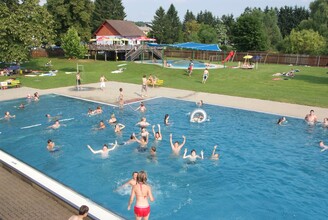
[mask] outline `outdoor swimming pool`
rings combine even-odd
[[[182,69],[186,69],[189,67],[190,61],[191,60],[168,60],[167,63],[169,66],[169,68]],[[213,64],[207,64],[203,62],[195,60],[193,60],[194,68],[195,69],[203,69],[207,68],[212,69],[223,68],[223,65]],[[155,64],[152,60],[146,60],[141,62],[147,64],[162,65],[162,60],[157,60]],[[138,62],[140,62],[139,60]]]
[[[130,178],[133,171],[146,170],[152,187],[155,200],[151,205],[151,219],[237,219],[327,219],[326,208],[328,204],[328,190],[327,186],[328,172],[328,152],[321,153],[318,144],[319,140],[328,141],[328,130],[318,126],[311,127],[299,119],[289,118],[286,126],[275,125],[278,116],[210,105],[203,106],[211,120],[201,124],[190,123],[187,113],[195,109],[195,103],[165,98],[161,98],[145,101],[147,109],[145,115],[151,124],[161,124],[163,139],[157,146],[157,160],[150,160],[148,151],[143,153],[136,152],[137,144],[122,146],[111,153],[108,159],[104,159],[91,153],[85,145],[89,144],[94,148],[99,150],[104,143],[112,142],[116,139],[120,142],[127,140],[131,133],[140,130],[135,125],[143,114],[132,110],[137,107],[138,103],[127,105],[123,111],[102,104],[104,111],[102,115],[87,117],[86,113],[89,107],[96,108],[96,103],[54,95],[42,96],[40,102],[31,102],[23,111],[14,107],[27,100],[23,99],[1,102],[0,112],[10,111],[17,119],[0,120],[0,149],[12,155],[108,209],[128,219],[134,219],[133,211],[126,211],[130,190],[114,190]],[[203,148],[206,159],[190,165],[180,157],[172,157],[169,142],[169,133],[173,133],[173,140],[182,141],[181,135],[185,135],[187,139],[185,146],[189,151],[194,148],[199,153]],[[108,124],[106,129],[101,131],[92,130],[102,120],[109,119],[111,113],[115,113],[118,120],[126,126],[121,136],[117,136]],[[45,117],[46,112],[52,115],[62,114],[62,119],[74,118],[74,120],[62,121],[65,125],[56,130],[45,129],[52,124]],[[58,152],[50,153],[46,150],[46,142],[50,138],[61,148]],[[208,159],[215,144],[219,144],[218,151],[221,155],[220,161],[213,161]],[[163,126],[163,118],[166,113],[170,114],[171,126]],[[40,126],[23,129],[20,128],[41,123]],[[148,147],[152,146],[154,138],[151,134]]]

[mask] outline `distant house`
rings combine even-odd
[[[155,39],[147,38],[143,31],[139,29],[139,28],[134,22],[121,20],[105,20],[100,26],[94,33],[95,39],[97,45],[138,45],[142,43],[140,42],[147,41],[155,41]]]
[[[143,32],[147,37],[148,33],[152,30],[150,27],[146,26],[142,26],[138,28],[143,31]]]

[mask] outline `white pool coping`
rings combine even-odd
[[[1,150],[0,151],[0,161],[27,178],[45,190],[61,199],[62,200],[72,206],[74,206],[78,209],[82,205],[87,205],[89,208],[89,213],[88,215],[94,219],[105,220],[120,220],[124,218],[112,212],[97,204],[91,200],[81,195],[64,185],[60,183],[31,167]]]

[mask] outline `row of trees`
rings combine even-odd
[[[187,10],[182,23],[173,4],[166,11],[161,7],[156,11],[152,23],[152,30],[150,36],[156,38],[159,43],[170,43],[192,41],[206,43],[218,43],[222,49],[229,50],[235,49],[240,51],[257,50],[270,50],[291,53],[328,54],[328,4],[327,0],[316,0],[311,2],[309,11],[303,8],[296,7],[268,8],[263,9],[257,8],[248,8],[236,19],[231,15],[215,16],[209,11],[202,11],[196,15]],[[27,60],[30,48],[48,44],[69,45],[64,39],[71,39],[66,35],[77,36],[76,41],[88,42],[92,34],[104,20],[109,19],[125,20],[126,15],[121,0],[48,0],[44,6],[39,6],[39,0],[0,0],[0,61]]]
[[[218,43],[222,49],[227,50],[235,49],[241,51],[264,51],[268,50],[289,53],[322,54],[328,54],[328,29],[327,25],[328,15],[328,4],[327,0],[316,0],[310,4],[310,12],[302,7],[293,7],[269,8],[267,7],[263,10],[259,8],[246,8],[244,12],[236,19],[231,15],[224,15],[220,18],[215,16],[209,11],[202,11],[196,15],[189,11],[187,11],[181,23],[173,4],[169,8],[166,13],[162,6],[156,11],[152,24],[152,29],[150,36],[156,38],[159,43],[169,43],[185,41],[192,41],[204,43]]]

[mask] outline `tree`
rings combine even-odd
[[[236,22],[232,14],[228,15],[223,15],[221,18],[221,20],[223,24],[226,29],[226,35],[225,44],[230,44],[231,41],[233,37],[233,31],[232,33],[233,26],[234,26]]]
[[[166,16],[165,10],[160,6],[155,13],[154,19],[152,21],[151,25],[152,29],[149,33],[149,36],[152,37],[156,38],[158,43],[162,44],[165,40],[166,23],[166,19],[165,14]]]
[[[54,28],[56,32],[57,36],[57,41],[60,41],[61,37],[65,34],[70,27],[74,27],[83,41],[89,41],[91,34],[91,17],[93,10],[94,6],[91,0],[47,0],[46,6],[49,13],[53,15],[55,22]]]
[[[283,39],[279,28],[278,25],[278,18],[276,12],[273,8],[269,9],[270,8],[266,8],[264,14],[262,22],[263,22],[264,28],[266,32],[268,43],[269,48],[276,50],[278,45],[282,40]]]
[[[38,0],[7,1],[9,0],[0,2],[0,31],[1,35],[0,40],[0,60],[8,62],[28,60],[31,47],[38,47],[52,41],[53,34],[52,30],[53,22],[52,18],[45,8],[41,7]]]
[[[290,35],[287,39],[288,42],[289,40],[289,47],[288,47],[286,52],[290,53],[301,54],[307,54],[316,55],[320,54],[324,50],[326,46],[326,42],[323,36],[322,37],[319,33],[312,30],[303,30],[299,31],[293,30],[292,31]]]
[[[317,0],[310,3],[310,15],[308,19],[301,22],[300,26],[298,26],[302,29],[312,29],[315,31],[317,31],[328,40],[328,4],[327,0]]]
[[[217,35],[217,43],[219,43],[221,45],[227,45],[228,41],[227,29],[223,22],[221,21],[220,21],[216,24],[215,28]]]
[[[62,41],[62,47],[65,53],[65,56],[69,58],[83,58],[87,51],[87,49],[84,44],[83,46],[81,43],[81,39],[78,35],[78,34],[77,30],[73,27],[72,27],[68,29],[67,33],[63,36]]]
[[[215,29],[209,25],[201,23],[200,29],[198,33],[198,36],[201,43],[210,44],[217,43],[218,37],[217,39],[217,34]]]
[[[234,25],[233,30],[233,43],[234,43],[237,50],[244,51],[254,50],[261,51],[265,50],[268,48],[267,41],[267,37],[262,23],[261,18],[257,17],[255,13],[250,13],[244,12],[237,20],[236,25]]]
[[[92,21],[93,31],[95,31],[104,21],[108,19],[117,20],[122,20],[126,17],[126,13],[124,11],[124,7],[121,0],[95,0],[94,3],[95,8],[94,9],[92,16]]]
[[[196,20],[195,16],[194,15],[191,11],[187,10],[186,14],[185,14],[182,26],[182,31],[185,32],[186,30],[186,23],[192,21]]]
[[[211,26],[215,26],[217,22],[217,19],[213,16],[212,12],[210,12],[206,10],[204,11],[206,12],[200,11],[201,12],[197,14],[197,22],[201,24],[201,23],[206,24]]]
[[[189,42],[199,42],[198,31],[199,33],[200,27],[201,26],[196,20],[192,20],[185,23],[184,40],[184,41]]]
[[[278,13],[278,24],[282,37],[288,36],[290,34],[291,30],[297,27],[302,21],[302,20],[306,20],[309,16],[309,11],[307,10],[303,7],[292,7],[284,6],[286,7],[281,7],[277,13]]]
[[[171,4],[165,16],[166,25],[165,38],[165,42],[170,44],[171,43],[180,42],[182,39],[182,26],[180,20],[178,16],[178,13],[175,8],[173,4]]]

